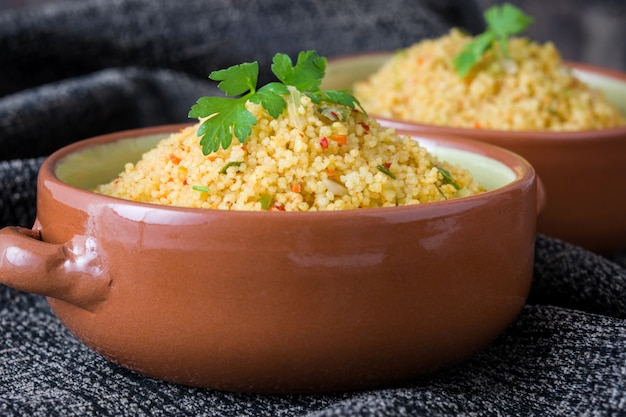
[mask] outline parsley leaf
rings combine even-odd
[[[483,55],[491,46],[494,40],[493,32],[486,32],[476,37],[472,42],[468,43],[458,55],[454,57],[453,62],[455,68],[458,74],[463,78],[469,73],[476,63],[480,60]]]
[[[314,91],[318,89],[325,74],[327,63],[327,59],[319,56],[316,51],[303,51],[299,53],[296,65],[294,67],[291,60],[286,54],[279,53],[274,56],[272,67],[272,71],[282,83],[296,87],[300,92],[310,91]]]
[[[484,17],[488,27],[486,31],[475,38],[471,42],[467,43],[461,52],[453,58],[453,63],[455,70],[460,77],[465,78],[471,70],[480,60],[486,51],[490,48],[497,42],[500,46],[501,53],[504,58],[509,58],[508,47],[508,41],[510,36],[523,32],[533,22],[533,18],[527,15],[520,9],[508,3],[504,3],[502,6],[495,5],[485,11]]]
[[[255,92],[258,76],[258,62],[253,62],[251,63],[245,63],[229,67],[229,68],[212,72],[209,76],[209,78],[215,81],[220,81],[218,88],[229,96],[234,96],[243,94],[249,91]]]
[[[512,35],[523,32],[534,20],[525,14],[518,8],[506,2],[500,7],[495,6],[489,9],[485,13],[485,19],[489,27],[493,32],[500,45],[504,57],[508,59],[508,38]]]
[[[318,91],[304,93],[315,103],[319,104],[322,102],[341,105],[354,110],[355,109],[355,105],[359,107],[363,113],[366,113],[358,100],[347,90],[316,90]]]
[[[245,108],[246,97],[236,99],[217,97],[203,97],[191,108],[190,117],[210,117],[200,125],[197,134],[202,137],[200,144],[205,155],[216,151],[221,147],[226,149],[231,145],[232,141],[233,135],[243,142],[251,133],[251,126],[256,124],[256,117]]]
[[[265,110],[269,113],[271,117],[276,118],[282,113],[286,106],[285,100],[281,96],[289,93],[288,87],[280,83],[270,83],[260,88],[256,94],[249,98],[250,101],[262,105]]]
[[[226,149],[232,144],[233,136],[242,143],[246,141],[257,121],[253,114],[248,111],[245,106],[248,101],[261,105],[271,117],[276,118],[282,114],[286,107],[284,96],[289,94],[289,87],[294,88],[306,95],[316,104],[323,102],[344,106],[353,110],[357,106],[365,113],[357,99],[346,90],[320,90],[319,87],[325,74],[327,59],[318,55],[316,51],[300,51],[295,66],[287,54],[278,53],[274,56],[271,69],[280,82],[272,82],[263,86],[257,90],[258,74],[258,62],[244,63],[210,73],[209,79],[219,81],[218,88],[229,97],[201,97],[191,108],[188,118],[205,118],[198,130],[203,153],[207,155],[222,148]]]

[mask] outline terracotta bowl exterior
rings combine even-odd
[[[518,132],[448,127],[409,122],[370,115],[375,117],[385,126],[393,127],[418,135],[428,133],[459,136],[482,141],[507,148],[524,157],[535,167],[538,176],[546,187],[546,205],[538,219],[538,231],[584,247],[600,253],[608,253],[626,248],[626,195],[623,191],[626,184],[626,127],[574,132]],[[335,58],[329,62],[324,88],[351,89],[355,82],[364,79],[382,66],[390,57],[390,53],[374,53]],[[579,63],[567,62],[582,80],[603,91],[608,99],[626,114],[626,73]]]
[[[46,295],[53,310],[62,323],[86,345],[115,363],[149,376],[188,385],[235,391],[270,393],[304,393],[353,390],[400,383],[453,365],[483,349],[508,327],[524,305],[531,284],[538,199],[534,169],[522,158],[511,152],[484,143],[451,138],[423,136],[423,143],[497,162],[501,168],[483,173],[487,177],[509,176],[504,186],[477,196],[415,206],[326,212],[236,212],[179,208],[138,203],[95,194],[87,189],[122,169],[123,162],[147,149],[137,137],[153,141],[181,127],[165,126],[106,135],[70,145],[49,157],[40,170],[38,194],[38,218],[32,230],[8,227],[0,231],[0,282],[21,290]],[[112,152],[110,147],[134,142],[130,151]]]

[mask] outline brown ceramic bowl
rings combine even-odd
[[[534,170],[524,159],[509,151],[479,142],[427,136],[420,140],[436,154],[469,168],[489,191],[476,196],[414,206],[325,212],[239,212],[178,208],[139,203],[96,194],[87,190],[114,177],[126,161],[139,159],[140,154],[179,125],[105,135],[68,146],[51,155],[40,169],[37,220],[32,230],[9,227],[0,230],[0,282],[24,291],[46,295],[55,314],[82,342],[110,360],[149,376],[193,386],[248,392],[320,392],[350,390],[395,384],[448,367],[480,351],[509,326],[525,303],[532,277],[538,196]]]
[[[607,253],[626,248],[626,195],[623,191],[626,184],[626,127],[576,132],[518,132],[450,127],[408,122],[375,116],[382,124],[416,134],[432,133],[471,138],[507,148],[524,157],[533,165],[545,186],[546,194],[546,206],[539,217],[537,226],[539,232],[559,238],[601,253]],[[364,79],[381,67],[390,57],[390,53],[372,53],[337,58],[330,61],[323,87],[335,89],[351,89],[356,81]],[[603,91],[608,99],[626,114],[626,73],[596,67],[579,63],[567,63],[583,81]]]

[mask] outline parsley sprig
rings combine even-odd
[[[197,132],[201,139],[202,150],[205,155],[218,151],[220,147],[226,150],[231,144],[234,136],[243,144],[252,133],[252,127],[257,121],[255,116],[244,107],[248,101],[261,105],[273,119],[279,117],[286,108],[286,103],[283,97],[290,93],[289,87],[294,88],[310,98],[316,104],[327,103],[346,107],[353,110],[357,106],[365,112],[356,98],[346,90],[323,90],[319,88],[325,74],[327,59],[318,55],[316,51],[300,51],[295,67],[287,54],[279,53],[274,56],[271,69],[280,82],[271,82],[257,89],[259,67],[256,61],[232,66],[226,69],[210,72],[209,79],[219,81],[218,88],[229,97],[201,97],[187,115],[191,118],[206,118],[201,124]]]
[[[497,43],[500,47],[500,52],[503,58],[509,59],[508,44],[508,40],[510,36],[521,33],[533,22],[533,18],[527,15],[520,9],[508,3],[505,3],[501,6],[495,5],[485,11],[484,16],[487,26],[487,30],[468,43],[458,55],[454,58],[453,63],[455,70],[460,77],[465,78],[470,72],[475,65],[479,62],[486,51]]]

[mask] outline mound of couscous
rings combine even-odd
[[[605,100],[601,92],[593,90],[581,81],[564,65],[557,49],[552,43],[538,44],[526,38],[515,37],[508,40],[509,58],[504,60],[495,50],[488,50],[467,77],[460,77],[455,71],[453,60],[473,38],[455,29],[442,38],[425,40],[398,52],[377,72],[354,86],[354,94],[368,112],[380,116],[422,123],[457,127],[523,131],[534,130],[568,131],[605,128],[626,125],[626,116]]]
[[[136,163],[128,163],[117,179],[96,188],[96,192],[130,200],[176,206],[232,210],[276,210],[301,211],[351,209],[415,204],[439,201],[482,191],[468,171],[439,160],[409,137],[401,137],[393,129],[384,129],[362,112],[352,109],[344,120],[329,118],[304,94],[296,98],[278,118],[272,119],[260,105],[248,102],[245,107],[258,119],[247,141],[204,155],[197,134],[200,124],[188,127],[162,140]]]

